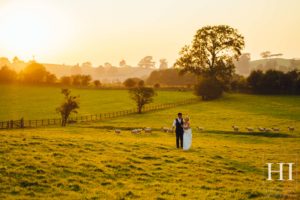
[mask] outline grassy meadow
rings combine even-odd
[[[59,118],[60,116],[55,110],[61,103],[63,99],[63,95],[60,93],[62,88],[56,87],[25,86],[19,85],[0,85],[0,121],[23,118],[26,119],[38,119]],[[129,97],[128,90],[107,90],[85,89],[76,89],[71,89],[73,95],[80,95],[80,108],[78,115],[94,114],[117,111],[135,108],[135,104]],[[191,92],[180,92],[178,95],[178,91],[157,91],[157,95],[154,100],[153,104],[168,103],[195,97]]]
[[[300,96],[262,96],[235,94],[226,94],[223,98],[215,101],[196,103],[175,108],[141,114],[137,114],[93,123],[75,124],[65,128],[47,128],[0,131],[0,199],[158,199],[294,199],[299,199],[300,191],[299,177],[300,133]],[[161,132],[160,127],[170,127],[178,111],[190,116],[193,129],[193,141],[192,148],[185,152],[175,148],[175,134]],[[294,171],[294,181],[266,181],[267,175],[266,162],[295,162]],[[278,132],[262,133],[257,131],[249,133],[244,129],[248,127],[276,127],[282,129]],[[131,134],[130,129],[143,127],[150,127],[154,129],[153,133]],[[104,105],[99,105],[104,109],[115,109],[118,101],[114,100],[111,105],[109,101]],[[170,94],[160,92],[157,99],[164,99],[160,95],[167,95],[167,100],[173,100]],[[237,133],[232,131],[231,125],[239,126],[241,131]],[[113,91],[95,91],[100,99],[101,94],[108,93]],[[287,126],[292,126],[296,129],[293,133],[288,131]],[[123,130],[119,135],[114,132],[115,127]],[[173,92],[172,95],[182,98],[182,93]],[[196,126],[204,127],[204,131],[198,132]],[[85,91],[80,91],[80,95],[84,97]],[[120,91],[123,95],[127,95],[126,91]],[[97,111],[97,103],[93,109]],[[52,90],[58,93],[59,89]],[[126,104],[127,98],[123,98]]]

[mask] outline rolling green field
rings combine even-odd
[[[32,86],[10,85],[0,85],[0,121],[23,118],[26,119],[40,119],[57,118],[61,116],[54,110],[59,106],[63,99],[61,92],[61,88],[55,87],[38,87]],[[80,95],[80,108],[78,115],[93,114],[107,112],[118,111],[128,109],[135,108],[135,104],[129,97],[128,90],[110,90],[78,89],[71,89],[73,95]],[[175,91],[158,91],[153,104],[166,103],[183,100],[188,98],[192,98],[195,96],[190,92],[183,92],[179,93]]]
[[[300,97],[292,96],[262,96],[235,94],[227,94],[221,99],[214,101],[197,103],[170,109],[146,113],[140,115],[136,114],[95,123],[75,124],[65,128],[47,128],[0,131],[0,199],[179,199],[298,199],[300,194],[300,170],[299,166],[300,152]],[[174,134],[161,132],[160,127],[170,127],[178,111],[190,116],[193,129],[193,142],[191,150],[185,152],[175,148],[175,139]],[[295,162],[294,171],[294,181],[266,181],[267,175],[266,162]],[[280,132],[261,133],[257,131],[253,132],[246,132],[245,127],[260,127],[280,127]],[[150,134],[131,134],[130,129],[143,127],[151,127],[155,130]],[[231,128],[232,124],[240,127],[240,132],[233,132]],[[296,129],[293,133],[288,131],[287,126],[292,126]],[[114,128],[119,128],[123,131],[119,134],[114,133]],[[204,131],[198,132],[196,126],[204,127]]]

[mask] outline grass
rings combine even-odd
[[[140,115],[133,115],[100,122],[75,125],[65,128],[49,128],[1,131],[0,136],[0,199],[178,199],[296,199],[300,194],[299,178],[300,132],[300,98],[293,96],[262,96],[231,94],[217,101],[205,102],[159,111],[151,112]],[[193,142],[191,151],[184,152],[175,148],[175,136],[170,133],[162,133],[159,129],[163,126],[170,126],[178,110],[190,115],[192,126],[202,126],[206,129],[202,132],[193,131]],[[266,181],[266,162],[295,162],[294,175],[295,181]],[[281,131],[277,133],[249,133],[244,130],[246,126],[280,127]],[[151,134],[132,135],[129,130],[133,128],[148,126],[156,130]],[[234,124],[244,129],[238,133],[232,132],[231,127]],[[292,133],[287,131],[287,126],[294,126],[297,130]],[[113,128],[122,128],[121,134],[114,134]]]
[[[10,85],[0,85],[1,96],[0,97],[0,121],[23,118],[26,119],[38,119],[59,118],[60,116],[56,113],[55,108],[59,106],[63,99],[61,92],[60,94],[61,89],[57,87],[44,87],[32,86]],[[135,104],[129,97],[128,90],[110,90],[78,89],[71,89],[73,95],[80,95],[80,108],[78,115],[93,114],[107,112],[118,111],[128,109],[135,108]],[[158,91],[153,104],[168,103],[183,100],[188,98],[192,98],[195,96],[190,92],[182,92],[179,96],[177,91]]]

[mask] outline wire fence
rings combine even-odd
[[[2,121],[0,123],[0,129],[10,129],[35,128],[49,126],[57,126],[61,125],[63,119],[59,118],[44,119],[30,120],[25,120],[22,118],[18,120],[14,120]],[[119,111],[89,115],[73,116],[68,118],[68,124],[73,124],[85,122],[92,122],[119,117],[138,113],[138,109],[136,107],[135,109],[131,109]],[[142,112],[146,112],[160,110],[169,108],[173,108],[179,106],[197,102],[197,99],[187,99],[182,101],[171,103],[159,104],[151,105],[147,105],[143,107]]]

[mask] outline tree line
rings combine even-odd
[[[57,85],[57,84],[65,86],[72,86],[81,87],[79,86],[86,87],[92,85],[96,87],[100,87],[102,83],[98,80],[94,80],[92,83],[92,77],[89,75],[82,75],[80,74],[68,76],[62,76],[61,78],[57,78],[57,76],[47,71],[45,67],[41,64],[34,61],[31,61],[25,68],[18,73],[13,69],[5,65],[0,68],[0,83],[24,83],[38,85]]]
[[[283,72],[278,70],[268,70],[264,72],[260,70],[256,70],[251,72],[251,74],[247,77],[246,81],[248,89],[253,93],[264,94],[300,94],[300,72],[296,70],[291,71],[287,72]]]

